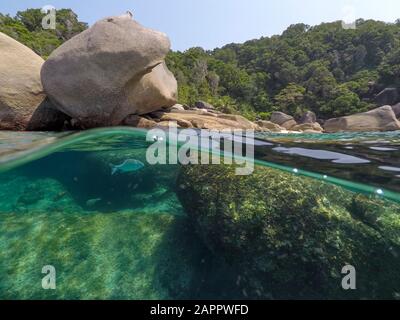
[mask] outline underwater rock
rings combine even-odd
[[[29,212],[25,214],[2,213],[1,217],[0,232],[1,236],[0,267],[2,289],[0,299],[36,299],[40,300],[53,299],[65,300],[76,299],[88,300],[97,299],[123,300],[164,299],[191,299],[212,297],[217,298],[223,294],[224,289],[214,285],[213,275],[208,275],[210,267],[201,263],[205,259],[212,264],[211,255],[198,238],[194,236],[190,225],[184,217],[163,214],[141,214],[130,212],[115,212],[111,214],[76,212],[67,214],[62,210],[57,211]],[[57,290],[43,290],[40,284],[43,276],[40,271],[44,263],[52,262],[57,270]],[[224,277],[226,269],[216,267],[213,271],[218,273],[219,278]]]
[[[80,208],[75,202],[67,190],[66,187],[55,179],[49,178],[41,178],[31,179],[27,177],[20,176],[16,177],[10,175],[10,179],[6,179],[7,175],[3,175],[0,185],[0,213],[31,212],[31,213],[38,212],[61,210],[65,213],[75,212],[79,212]]]
[[[90,208],[91,207],[93,207],[102,200],[101,198],[97,198],[95,199],[91,199],[87,200],[86,205],[86,206]]]
[[[163,61],[170,49],[170,41],[165,34],[145,28],[132,19],[130,13],[125,15],[103,19],[97,22],[90,28],[69,40],[62,45],[53,52],[43,66],[41,73],[43,86],[47,94],[58,109],[77,121],[82,128],[121,124],[126,117],[132,114],[144,114],[166,107],[172,106],[176,103],[177,89],[177,82]]]
[[[240,270],[243,275],[240,284],[250,298],[280,298],[301,299],[393,298],[393,294],[400,289],[399,257],[400,243],[400,206],[375,199],[370,199],[318,181],[263,167],[256,167],[254,174],[247,176],[235,176],[235,167],[226,165],[211,165],[207,166],[183,166],[177,184],[178,196],[202,238],[213,253],[222,256],[227,262]],[[344,291],[341,286],[341,269],[349,263],[357,268],[357,291]]]
[[[22,44],[0,32],[0,130],[25,130],[30,121],[33,114],[39,105],[44,101],[45,97],[40,79],[40,69],[45,61],[30,49]]]

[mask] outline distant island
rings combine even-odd
[[[312,122],[324,125],[326,120],[370,111],[383,106],[393,106],[394,116],[387,114],[388,109],[378,110],[379,117],[386,117],[385,128],[399,129],[396,118],[400,117],[400,108],[397,104],[400,100],[400,21],[393,23],[359,19],[356,24],[356,29],[344,29],[341,22],[324,23],[313,27],[303,24],[292,25],[281,35],[252,40],[242,44],[232,44],[210,51],[199,48],[191,48],[184,52],[170,51],[165,60],[167,66],[171,70],[178,82],[178,101],[180,105],[192,107],[207,104],[220,113],[229,114],[239,114],[252,121],[259,121],[259,126],[264,121],[279,118],[274,124],[280,125],[292,119],[298,124],[304,123],[301,119],[311,115]],[[30,48],[45,60],[56,48],[88,28],[88,24],[79,21],[78,16],[70,9],[57,10],[57,30],[43,30],[41,24],[43,15],[39,9],[28,9],[12,17],[0,14],[0,31]],[[275,112],[280,112],[291,117],[282,119],[282,115]],[[380,124],[370,129],[382,128]],[[268,123],[264,129],[270,129]]]

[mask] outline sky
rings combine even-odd
[[[17,11],[29,8],[40,8],[46,5],[52,5],[58,9],[65,8],[72,8],[78,15],[80,20],[91,24],[100,19],[108,16],[121,14],[129,10],[133,12],[136,20],[146,27],[162,31],[168,34],[172,43],[172,49],[183,51],[191,47],[200,46],[206,49],[213,49],[233,42],[240,43],[253,39],[282,33],[289,25],[302,22],[311,25],[340,20],[350,22],[358,18],[382,20],[388,22],[393,22],[400,17],[400,0],[394,0],[230,0],[0,0],[0,13],[14,15]]]

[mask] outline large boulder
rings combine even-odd
[[[271,122],[275,123],[279,125],[281,125],[288,121],[293,120],[295,119],[293,117],[282,112],[273,112],[271,116]]]
[[[176,103],[177,93],[177,82],[164,63],[164,59],[170,49],[170,41],[165,34],[145,28],[133,20],[130,14],[107,18],[99,21],[91,27],[65,43],[53,52],[44,65],[41,72],[44,89],[59,110],[73,118],[83,127],[90,127],[116,125],[121,124],[126,117],[132,114],[145,114],[166,107],[172,106]]]
[[[116,110],[115,116],[119,119],[121,119],[128,115],[133,113],[133,105],[135,109],[134,113],[141,115],[167,107],[171,107],[175,105],[177,101],[177,82],[173,74],[168,69],[165,63],[165,61],[157,66],[149,73],[144,75],[141,80],[131,87],[129,87],[128,102],[127,104],[121,106],[119,110]]]
[[[392,109],[396,117],[396,118],[400,118],[400,103],[397,104],[393,106],[392,105]]]
[[[400,129],[400,122],[397,120],[392,108],[393,107],[388,106],[384,106],[364,113],[361,113],[349,116],[331,119],[325,122],[324,127],[325,131],[329,133],[336,132],[351,131],[349,132],[378,131],[394,131]]]
[[[286,114],[282,112],[273,112],[271,116],[271,122],[272,122],[288,130],[292,129],[293,127],[297,125],[297,123],[292,116]]]
[[[0,32],[0,130],[24,130],[28,125],[33,114],[39,105],[44,101],[45,97],[40,79],[40,69],[45,61],[30,49],[13,39]]]
[[[386,88],[378,94],[375,98],[375,102],[378,106],[393,105],[399,102],[400,100],[399,90],[396,88]]]

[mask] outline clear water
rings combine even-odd
[[[228,165],[192,166],[146,164],[146,150],[151,143],[145,141],[146,131],[116,128],[94,130],[81,133],[26,133],[0,132],[0,299],[314,299],[400,299],[400,133],[312,135],[259,135],[255,145],[256,165],[254,174],[246,177],[234,176],[233,167]],[[141,160],[146,166],[140,170],[112,175],[110,165],[120,164],[129,159]],[[357,272],[357,290],[342,289],[342,267],[353,264]],[[42,266],[51,265],[56,269],[56,290],[42,289]]]

